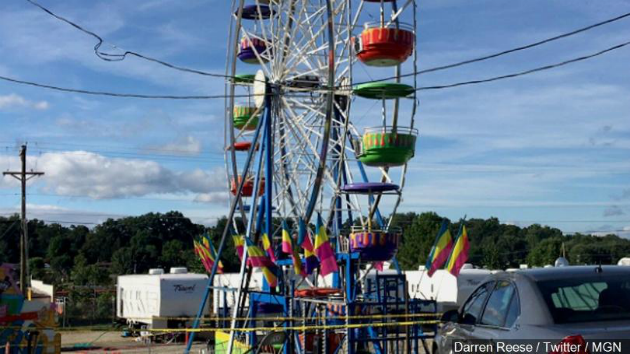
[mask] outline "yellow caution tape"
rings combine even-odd
[[[336,325],[301,326],[281,327],[282,326],[274,327],[234,328],[214,328],[162,329],[147,329],[142,331],[162,333],[177,333],[192,332],[196,333],[205,332],[215,332],[219,331],[226,332],[234,331],[241,332],[254,332],[258,331],[265,332],[276,331],[280,330],[285,331],[292,330],[306,332],[304,331],[323,330],[348,329],[354,329],[372,327],[388,327],[399,326],[404,327],[418,325],[438,324],[440,321],[435,320],[431,321],[415,321],[399,322],[377,323],[350,324]]]
[[[373,319],[396,318],[407,318],[430,317],[440,317],[442,313],[421,313],[419,314],[378,314],[372,315],[330,316],[302,317],[239,317],[235,318],[229,317],[206,317],[200,318],[200,321],[208,322],[215,321],[229,321],[233,320],[242,321],[296,321],[333,320],[358,319]],[[155,317],[134,317],[134,319],[147,320],[178,320],[183,321],[194,320],[196,317],[161,317],[157,316]]]

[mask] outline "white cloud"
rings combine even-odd
[[[0,95],[0,110],[4,109],[25,108],[39,110],[47,110],[49,107],[49,103],[46,101],[31,101],[27,99],[22,96],[13,93],[8,95]]]
[[[626,226],[621,228],[622,229],[615,229],[612,227],[614,230],[610,230],[611,226],[607,225],[609,227],[605,227],[601,229],[607,229],[611,231],[602,231],[590,232],[588,231],[583,233],[589,233],[596,236],[604,236],[612,234],[616,235],[623,238],[627,238],[630,239],[630,226]]]
[[[99,224],[110,218],[116,219],[127,215],[120,214],[108,214],[95,211],[83,210],[61,207],[57,205],[41,204],[36,204],[28,203],[27,208],[28,218],[41,220],[50,223],[59,223],[67,226],[74,224],[84,224],[90,227],[95,224]],[[20,210],[20,206],[16,205],[12,207],[0,207],[0,214],[4,215],[19,214]]]
[[[193,192],[194,193],[206,193],[212,191],[223,191],[227,189],[226,176],[224,170],[220,168],[217,168],[211,171],[205,171],[200,169],[196,169],[191,172],[183,172],[178,174],[178,183],[181,189]]]
[[[43,190],[63,196],[87,196],[94,199],[106,199],[145,196],[150,194],[207,193],[225,190],[226,186],[224,174],[221,170],[205,171],[198,169],[191,172],[185,171],[174,171],[163,166],[154,161],[135,159],[109,158],[98,154],[82,151],[51,153],[43,154],[38,160],[39,169],[45,171],[46,175],[42,180],[44,184]]]
[[[229,196],[228,192],[212,192],[210,193],[201,193],[196,196],[194,200],[194,202],[199,203],[204,203],[223,204],[229,201]]]
[[[153,149],[162,150],[165,152],[173,153],[179,155],[199,155],[202,150],[202,145],[199,140],[192,136],[187,136],[178,139],[174,141],[163,145],[152,147]]]

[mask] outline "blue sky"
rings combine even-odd
[[[415,159],[410,164],[409,179],[401,211],[435,211],[452,219],[497,216],[502,222],[523,225],[539,223],[558,227],[565,232],[614,232],[630,236],[630,73],[627,69],[630,49],[622,49],[594,59],[526,77],[473,86],[421,93],[417,119],[420,135]],[[210,224],[227,211],[223,165],[223,100],[179,101],[106,98],[49,91],[0,81],[0,169],[18,169],[17,151],[21,142],[28,141],[30,167],[47,173],[29,185],[30,217],[67,222],[99,222],[109,217],[179,210],[196,221]],[[0,3],[0,75],[73,88],[153,94],[196,95],[223,95],[223,80],[179,72],[131,57],[121,62],[103,62],[93,54],[94,39],[58,21],[23,0],[10,0]],[[418,44],[420,69],[454,62],[533,42],[629,12],[630,1],[535,0],[426,0],[418,3]],[[229,16],[227,0],[70,1],[41,0],[44,6],[102,35],[108,43],[180,65],[212,72],[223,72]],[[481,63],[420,76],[419,85],[434,85],[507,74],[595,52],[630,39],[630,20],[624,20],[564,40]],[[0,214],[7,215],[17,211],[19,200],[17,183],[8,178],[0,180]]]

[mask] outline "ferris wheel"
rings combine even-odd
[[[401,201],[407,162],[414,156],[417,131],[413,128],[416,106],[414,77],[403,83],[400,76],[403,65],[415,69],[415,1],[406,1],[401,7],[393,0],[234,0],[232,6],[232,18],[228,43],[226,98],[225,159],[230,191],[239,211],[236,215],[248,220],[247,213],[256,208],[258,196],[270,189],[272,197],[264,202],[272,207],[275,218],[309,221],[315,212],[320,213],[338,236],[346,220],[359,229],[388,229],[393,214]],[[252,151],[260,148],[270,149],[269,158],[257,161]],[[268,125],[270,146],[260,140],[264,131],[263,120]],[[371,77],[385,77],[389,80],[372,82]]]
[[[403,72],[416,71],[416,5],[413,0],[353,0],[232,0],[231,21],[227,40],[226,83],[225,166],[231,199],[230,220],[235,231],[256,243],[261,232],[278,241],[282,230],[273,220],[310,225],[316,214],[330,234],[338,253],[353,254],[342,275],[336,277],[339,287],[347,290],[341,304],[347,309],[361,301],[353,291],[362,265],[373,265],[394,258],[401,238],[401,232],[392,227],[392,218],[402,200],[407,164],[414,156],[418,131],[414,128],[417,102],[415,76],[404,76]],[[237,300],[232,309],[232,318],[239,318],[239,306],[246,301],[241,292],[247,292],[247,285],[242,283],[237,292]],[[347,331],[346,349],[349,354],[358,346]],[[233,319],[228,352],[232,349],[236,323]],[[294,293],[279,289],[286,304]],[[241,275],[245,274],[246,262],[241,261]],[[284,316],[290,316],[285,307]]]

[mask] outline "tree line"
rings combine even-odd
[[[35,220],[29,220],[29,267],[33,277],[56,285],[62,289],[66,286],[106,286],[115,284],[115,276],[123,274],[147,273],[150,268],[165,268],[184,266],[195,272],[204,272],[203,267],[193,251],[193,238],[201,233],[208,232],[217,247],[227,220],[222,217],[214,228],[196,224],[179,212],[172,211],[165,213],[149,213],[145,215],[108,220],[91,228],[80,225],[67,226]],[[553,263],[564,251],[571,264],[615,264],[621,257],[630,256],[630,240],[613,235],[599,236],[581,234],[565,235],[558,229],[536,224],[525,227],[503,224],[496,218],[483,219],[470,219],[465,221],[470,241],[470,262],[476,266],[497,269],[513,268],[525,263],[531,266],[542,266]],[[437,232],[444,218],[433,212],[396,214],[391,224],[402,229],[403,238],[397,257],[402,269],[415,269],[424,264]],[[16,216],[0,217],[0,263],[19,263],[20,218]],[[236,271],[240,265],[230,237],[221,259],[227,272]],[[460,226],[459,222],[452,222],[451,231],[454,237]]]

